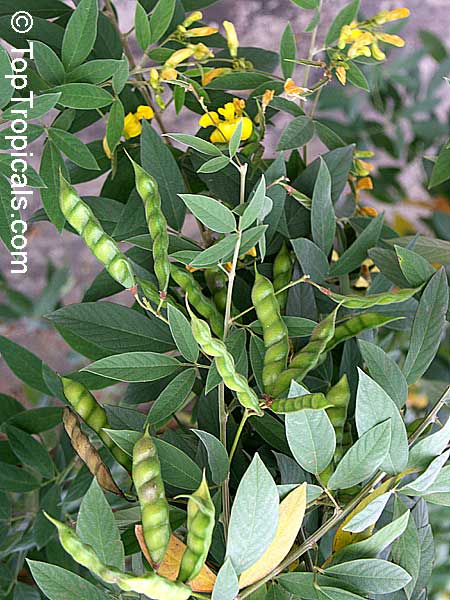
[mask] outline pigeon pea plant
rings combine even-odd
[[[0,409],[2,425],[0,484],[0,586],[5,599],[98,600],[142,597],[171,600],[190,598],[344,600],[379,597],[425,600],[433,561],[433,538],[427,515],[427,503],[450,506],[448,391],[448,284],[445,266],[450,263],[449,241],[422,236],[400,237],[372,207],[363,205],[360,191],[368,187],[370,148],[348,143],[318,116],[322,91],[329,97],[338,86],[368,87],[366,73],[385,60],[387,45],[402,46],[405,42],[388,28],[409,16],[404,7],[363,17],[357,0],[346,5],[326,27],[318,0],[294,0],[302,15],[310,11],[311,48],[306,58],[298,58],[294,31],[289,23],[282,36],[279,53],[241,46],[233,23],[223,22],[224,35],[201,21],[205,0],[143,0],[135,5],[134,28],[123,33],[112,1],[80,0],[75,7],[54,0],[31,4],[18,0],[1,9],[7,16],[22,8],[36,12],[29,38],[34,50],[28,76],[38,94],[27,116],[29,136],[44,139],[39,175],[29,164],[21,184],[40,188],[43,206],[29,222],[47,221],[78,236],[104,268],[87,286],[82,302],[54,310],[46,316],[73,350],[87,359],[79,370],[59,375],[29,350],[1,336],[0,353],[11,370],[34,393],[35,407],[26,411],[16,399],[2,394]],[[200,128],[190,133],[167,133],[165,110],[172,105],[177,113],[195,113]],[[10,93],[2,91],[3,144],[16,126]],[[282,112],[286,122],[274,151],[265,151],[265,136]],[[99,196],[80,197],[77,184],[94,180],[103,175]],[[427,393],[431,405],[414,413],[406,402],[412,393]],[[85,145],[77,135],[93,124],[100,138]],[[12,63],[2,49],[0,67],[8,75]],[[7,171],[2,154],[0,191],[4,192]],[[1,33],[12,47],[20,42],[9,30]],[[315,47],[319,28],[325,28],[324,47]],[[1,214],[7,244],[9,209]],[[122,303],[104,300],[126,290]]]

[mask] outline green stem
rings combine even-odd
[[[246,409],[245,409],[239,426],[235,436],[231,450],[230,449],[229,460],[230,464],[231,464],[241,435],[246,422],[250,415],[248,410]]]

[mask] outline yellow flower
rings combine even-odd
[[[233,102],[226,103],[223,108],[219,108],[217,112],[211,111],[203,115],[199,120],[199,126],[204,127],[215,126],[215,130],[210,134],[210,141],[213,143],[225,143],[230,140],[240,120],[242,119],[242,141],[246,140],[251,136],[253,129],[253,124],[250,118],[242,115],[245,107],[245,101],[235,98]]]
[[[228,68],[213,68],[205,73],[202,77],[202,86],[205,86],[218,77],[229,72],[231,70]]]
[[[372,177],[367,176],[358,180],[356,184],[356,189],[359,190],[372,190],[373,188],[373,182],[371,178]]]
[[[233,58],[237,57],[237,51],[239,47],[239,43],[235,27],[230,21],[224,21],[223,26],[225,30],[227,42],[230,54]]]
[[[139,136],[142,130],[142,126],[137,116],[133,113],[128,113],[124,120],[124,125],[123,134],[126,139]]]
[[[270,103],[272,100],[274,96],[275,90],[271,89],[266,89],[262,97],[262,109],[263,113],[265,112],[267,107]]]
[[[347,56],[352,59],[358,56],[363,55],[369,57],[371,56],[371,52],[368,46],[374,42],[375,40],[374,36],[369,32],[362,32],[352,44],[347,53]]]
[[[292,78],[288,78],[284,84],[284,91],[287,95],[292,97],[301,98],[305,96],[310,90],[306,88],[301,87],[295,84],[294,80]]]
[[[346,85],[346,70],[344,66],[338,66],[336,69],[336,76],[341,84],[344,86]]]
[[[386,59],[386,55],[379,47],[376,41],[374,41],[371,46],[371,52],[372,56],[375,60],[382,61]]]
[[[148,120],[153,118],[154,116],[154,111],[150,106],[144,105],[139,105],[137,109],[135,114],[138,119],[140,120],[144,119]]]
[[[124,125],[123,134],[126,139],[139,136],[142,130],[141,120],[144,119],[148,120],[154,118],[154,113],[153,109],[149,106],[143,105],[139,105],[135,113],[128,113],[124,120]]]
[[[397,47],[403,47],[405,44],[405,40],[399,36],[391,34],[383,33],[379,33],[378,32],[377,37],[380,41],[393,45]]]
[[[112,158],[112,154],[107,141],[106,134],[103,138],[102,143],[103,149],[106,156],[110,159]]]
[[[371,207],[361,207],[360,209],[360,213],[365,216],[368,216],[375,217],[378,215],[378,211],[375,208]]]
[[[211,58],[214,56],[210,49],[204,44],[203,43],[199,43],[194,45],[189,45],[190,48],[194,50],[194,58],[199,61]]]
[[[161,76],[162,80],[169,81],[176,80],[178,76],[178,73],[176,69],[172,67],[165,67],[161,72]]]
[[[212,35],[218,32],[218,30],[219,29],[211,27],[206,26],[202,27],[199,27],[186,31],[185,36],[188,37],[203,37],[207,36]]]
[[[194,50],[191,48],[183,48],[174,52],[167,60],[164,66],[167,67],[174,67],[178,65],[186,60],[194,54]]]

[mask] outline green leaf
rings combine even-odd
[[[381,468],[390,474],[400,473],[406,466],[408,459],[408,442],[404,422],[397,407],[384,389],[379,386],[375,381],[358,368],[359,380],[357,393],[355,417],[357,429],[360,436],[381,422],[391,419],[391,442],[387,458],[381,463]]]
[[[413,287],[419,287],[428,282],[430,278],[434,275],[435,270],[428,261],[414,251],[395,245],[395,250],[397,255],[400,268],[408,283]]]
[[[91,60],[77,67],[67,75],[66,79],[67,83],[74,83],[81,82],[93,84],[100,84],[113,77],[117,71],[121,66],[121,61],[113,59],[101,59],[99,60]]]
[[[358,340],[359,346],[363,359],[367,366],[370,376],[384,389],[399,408],[402,408],[407,399],[408,393],[408,386],[406,380],[397,364],[378,346],[363,339]]]
[[[273,80],[271,76],[254,72],[247,71],[245,72],[235,72],[226,74],[215,79],[206,86],[206,90],[212,89],[223,90],[252,90],[267,83],[268,87]]]
[[[0,490],[18,493],[31,491],[40,487],[40,481],[28,471],[23,468],[20,468],[16,466],[4,463],[0,463]]]
[[[384,527],[368,538],[344,547],[335,554],[333,558],[333,563],[350,561],[354,559],[363,558],[376,558],[378,554],[386,548],[405,531],[408,523],[409,510],[400,517],[396,519]]]
[[[296,149],[308,143],[312,138],[314,134],[314,123],[308,116],[299,116],[292,120],[285,128],[281,134],[277,147],[277,151],[282,151],[292,149]]]
[[[446,181],[450,178],[450,148],[444,147],[440,152],[437,159],[435,163],[431,174],[430,181],[428,187],[430,189],[437,186]]]
[[[129,65],[127,57],[124,54],[121,59],[120,63],[116,71],[113,76],[112,81],[112,86],[113,90],[116,95],[120,94],[124,88],[129,75]]]
[[[346,64],[348,65],[348,70],[346,71],[347,77],[347,81],[353,85],[359,88],[369,92],[370,90],[369,84],[364,74],[355,63],[354,61],[350,61]]]
[[[217,157],[224,156],[220,150],[213,144],[207,141],[192,135],[179,133],[172,133],[170,134],[166,134],[168,137],[193,148],[197,151],[204,154]]]
[[[41,77],[50,84],[57,85],[64,83],[65,75],[64,67],[58,56],[49,46],[38,40],[33,40],[33,52],[36,69]]]
[[[2,82],[6,82],[6,76],[12,74],[12,69],[10,59],[8,54],[1,44],[0,46],[0,77]],[[14,93],[14,87],[8,83],[7,84],[3,83],[0,93],[0,108],[2,108],[8,104],[12,97]]]
[[[336,446],[336,438],[334,429],[325,411],[326,410],[314,410],[306,409],[299,412],[287,414],[285,419],[286,435],[290,449],[294,457],[300,466],[307,471],[316,475],[320,474],[328,466],[332,459]]]
[[[450,454],[450,449],[441,455],[435,458],[421,475],[416,478],[415,480],[399,489],[403,494],[412,495],[422,494],[431,487],[438,477]]]
[[[238,596],[239,590],[239,584],[238,577],[233,567],[232,561],[228,557],[221,567],[217,575],[212,594],[212,600],[232,600]]]
[[[240,219],[240,229],[244,230],[251,226],[261,215],[264,208],[266,195],[266,184],[264,175],[262,175],[260,180],[252,197],[252,198],[246,207]]]
[[[413,513],[410,513],[407,526],[403,534],[394,542],[391,553],[392,560],[401,567],[411,576],[411,580],[403,586],[405,595],[409,599],[414,589],[420,566],[421,549],[418,529],[416,525]],[[394,506],[394,518],[407,512],[405,504],[397,497]]]
[[[227,157],[222,155],[211,159],[201,165],[199,169],[197,169],[197,173],[214,173],[219,171],[227,167],[230,163],[230,159]]]
[[[345,145],[345,141],[336,133],[332,129],[320,122],[316,120],[314,120],[315,131],[320,140],[325,144],[327,148],[331,150],[346,146]]]
[[[288,329],[290,337],[303,337],[310,336],[313,330],[317,324],[315,321],[301,317],[282,316],[282,319],[286,325]],[[263,329],[259,322],[260,321],[255,321],[249,325],[255,333],[261,334],[263,333]]]
[[[338,276],[347,274],[359,267],[362,262],[367,258],[367,251],[371,248],[376,245],[382,230],[384,214],[381,214],[374,218],[353,243],[341,256],[337,262],[331,267],[330,276]]]
[[[180,364],[178,360],[170,356],[153,352],[128,352],[117,355],[106,357],[88,365],[81,370],[103,376],[114,380],[130,382],[140,382],[153,381],[164,377],[170,374],[179,368]]]
[[[53,88],[53,90],[61,94],[57,102],[66,107],[82,110],[98,109],[111,104],[113,101],[113,96],[107,90],[91,84],[85,83],[69,83]]]
[[[450,419],[447,419],[445,425],[433,434],[427,436],[418,442],[411,448],[408,463],[408,467],[415,468],[426,468],[433,458],[440,455],[446,448],[450,440]]]
[[[253,373],[259,390],[261,393],[264,389],[262,378],[262,375],[264,363],[265,349],[264,342],[258,336],[252,335],[250,339],[250,344],[249,351],[250,361]],[[255,323],[259,325],[259,321]]]
[[[157,430],[163,426],[171,419],[173,415],[184,407],[187,403],[195,381],[196,377],[194,369],[187,369],[176,376],[162,391],[153,403],[147,418],[147,423]]]
[[[64,226],[65,218],[61,210],[59,201],[60,179],[60,171],[64,172],[65,168],[63,159],[57,148],[56,148],[49,139],[45,144],[42,154],[40,168],[40,175],[46,186],[40,191],[43,206],[48,217],[60,233]]]
[[[363,600],[362,597],[346,590],[334,587],[324,586],[317,589],[317,596],[318,600]]]
[[[304,273],[309,275],[313,281],[320,284],[324,282],[329,272],[329,266],[327,257],[321,249],[313,242],[306,238],[299,238],[290,240],[297,258],[301,266]]]
[[[236,223],[232,212],[224,205],[220,202],[208,196],[192,194],[178,194],[192,214],[198,219],[207,227],[216,232],[221,233],[228,233],[236,229]]]
[[[295,67],[295,63],[290,61],[295,60],[296,56],[296,39],[290,23],[288,23],[283,32],[280,44],[280,57],[282,73],[285,79],[292,77]]]
[[[233,158],[237,152],[239,148],[241,140],[243,123],[242,118],[240,118],[235,128],[229,141],[229,154],[230,158]]]
[[[189,320],[175,307],[169,304],[168,309],[168,313],[169,327],[177,347],[181,354],[187,360],[194,363],[197,361],[199,353],[198,345],[192,333],[192,332]]]
[[[191,262],[189,266],[196,267],[204,267],[213,266],[223,262],[224,263],[228,261],[232,257],[238,238],[238,234],[231,234],[198,254]]]
[[[141,161],[142,167],[156,179],[158,186],[162,204],[162,209],[169,225],[174,229],[179,230],[183,224],[185,213],[184,205],[178,194],[185,192],[185,184],[178,165],[169,148],[161,139],[157,132],[144,120],[141,138]]]
[[[161,470],[163,478],[166,483],[175,487],[187,490],[196,490],[200,485],[202,478],[202,472],[198,466],[188,455],[178,448],[160,439],[156,438],[155,440],[161,465]]]
[[[354,533],[360,533],[376,523],[380,517],[391,496],[391,492],[387,492],[372,500],[372,501],[354,516],[343,528],[344,531],[348,531]]]
[[[94,170],[99,170],[99,167],[93,155],[84,143],[76,136],[64,130],[55,128],[49,128],[48,133],[49,137],[53,144],[73,162],[83,168]]]
[[[8,419],[7,423],[31,434],[34,434],[43,432],[53,428],[61,423],[62,415],[62,407],[43,407],[35,409],[29,409],[14,415]]]
[[[62,46],[62,61],[67,71],[70,71],[82,63],[89,55],[94,45],[97,34],[98,6],[97,0],[81,0],[76,9],[71,16],[66,26]]]
[[[274,480],[257,453],[240,481],[231,512],[227,544],[226,555],[231,561],[238,575],[253,565],[263,554],[275,536],[278,523],[279,502],[277,489]]]
[[[38,586],[49,600],[66,600],[78,598],[83,598],[83,600],[109,600],[109,595],[79,576],[58,566],[28,559],[27,562],[33,577]]]
[[[389,450],[391,442],[391,429],[390,418],[365,432],[348,451],[344,455],[330,479],[327,486],[331,489],[344,489],[349,488],[367,479],[374,474],[385,458]]]
[[[361,559],[347,562],[327,568],[324,572],[327,575],[338,577],[343,583],[350,585],[355,588],[360,592],[366,594],[385,594],[390,593],[402,588],[409,582],[411,578],[405,570],[398,566],[381,559]]]
[[[124,548],[120,537],[120,533],[112,511],[96,479],[94,477],[92,482],[81,503],[78,515],[76,530],[78,535],[84,543],[90,545],[101,561],[105,564],[123,571],[125,567],[125,561]]]
[[[151,36],[149,19],[148,19],[146,11],[139,1],[136,4],[135,17],[134,21],[135,27],[135,33],[137,42],[141,50],[145,52],[151,42]]]
[[[165,34],[172,20],[175,10],[175,0],[159,0],[150,18],[150,30],[151,32],[150,43],[155,43]]]
[[[319,0],[291,0],[293,3],[304,9],[309,10],[313,10],[319,7]]]
[[[229,470],[229,463],[228,454],[223,444],[216,437],[205,431],[194,429],[191,430],[197,435],[205,447],[208,455],[208,462],[211,472],[212,479],[216,485],[220,485],[227,478]]]
[[[353,0],[340,11],[334,19],[327,33],[325,41],[325,45],[328,46],[332,44],[339,36],[341,30],[343,26],[351,23],[357,16],[359,9],[359,0]]]
[[[23,405],[14,398],[10,396],[0,393],[0,425],[11,417],[15,415],[24,411]]]
[[[112,154],[120,141],[123,132],[125,112],[122,102],[118,99],[116,99],[111,106],[107,124],[106,134],[107,144]]]
[[[415,383],[426,371],[436,355],[445,323],[449,300],[449,293],[446,273],[443,266],[430,280],[423,293],[414,319],[409,347],[403,368],[403,372],[409,385]]]
[[[62,308],[46,316],[56,327],[61,334],[75,350],[88,357],[95,359],[126,352],[147,351],[165,352],[175,348],[168,328],[161,320],[153,316],[147,317],[124,306],[107,302],[85,302],[80,304],[73,304]]]
[[[45,394],[52,395],[42,377],[42,369],[43,363],[38,357],[25,348],[12,341],[5,337],[0,336],[0,355],[15,375],[28,386]]]
[[[328,255],[333,245],[336,226],[336,219],[331,198],[331,178],[330,173],[326,164],[320,156],[320,165],[315,185],[312,199],[311,216],[311,228],[313,241],[321,248],[325,255]]]
[[[20,461],[25,465],[31,467],[36,470],[46,479],[50,479],[54,473],[54,466],[49,454],[42,444],[37,441],[29,434],[11,425],[6,424],[4,430],[7,435],[11,449]]]
[[[51,93],[39,95],[34,97],[33,106],[32,108],[27,109],[27,121],[37,119],[46,114],[59,102],[62,95],[58,92],[54,93]],[[2,114],[2,120],[13,120],[17,117],[12,111],[17,107],[11,107]]]

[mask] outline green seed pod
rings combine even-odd
[[[207,482],[204,473],[202,482],[196,492],[189,498],[187,510],[188,514],[187,523],[188,532],[187,539],[187,546],[182,558],[178,579],[179,581],[184,582],[193,580],[200,572],[206,560],[211,544],[213,531],[215,524],[215,508],[211,498]]]
[[[161,300],[159,293],[155,285],[149,281],[137,277],[137,281],[141,289],[143,294],[149,301],[155,303],[153,304],[159,305]],[[164,301],[165,304],[169,304],[178,308],[184,312],[184,307],[178,304],[171,296],[167,295]]]
[[[105,233],[101,225],[90,208],[77,194],[75,189],[60,175],[60,207],[68,223],[77,231],[96,258],[103,264],[110,275],[125,288],[129,289],[134,287],[135,283],[133,271],[130,263],[126,256],[122,253],[113,239]]]
[[[76,415],[66,406],[63,412],[63,423],[68,436],[74,449],[91,473],[97,480],[99,484],[102,488],[119,496],[123,497],[123,494],[115,482],[108,467],[104,463],[95,447],[93,446],[88,437],[81,429]]]
[[[366,312],[354,317],[352,317],[340,324],[336,328],[333,336],[327,345],[327,351],[331,350],[339,344],[358,335],[363,332],[376,328],[381,327],[393,321],[403,318],[403,317],[394,316],[371,312]]]
[[[334,428],[336,436],[336,452],[339,454],[341,450],[344,428],[347,417],[347,411],[350,399],[350,390],[346,373],[341,378],[329,391],[326,396],[328,403],[331,407],[326,410],[327,413]]]
[[[325,409],[332,405],[322,393],[315,393],[313,394],[308,394],[301,396],[290,398],[284,398],[275,400],[271,403],[270,407],[273,412],[281,414],[296,412],[306,409],[312,409],[316,410]]]
[[[205,279],[208,287],[212,295],[215,304],[217,308],[221,313],[225,312],[227,296],[227,276],[222,269],[218,268],[205,269]]]
[[[169,518],[169,505],[166,499],[164,486],[161,474],[161,469],[156,447],[147,429],[143,436],[135,443],[133,450],[133,460],[132,477],[140,502],[143,533],[144,539],[153,562],[157,564],[161,563],[165,555],[171,534]]]
[[[327,345],[334,336],[336,316],[339,306],[323,320],[317,324],[312,333],[310,340],[307,345],[303,348],[294,356],[286,370],[279,375],[273,387],[273,396],[278,397],[289,389],[290,384],[292,380],[301,382],[310,371],[317,367],[327,349]]]
[[[139,165],[130,158],[134,168],[136,185],[137,190],[143,202],[148,226],[153,241],[152,252],[153,250],[154,270],[160,288],[161,298],[164,298],[167,291],[170,275],[170,265],[168,254],[169,239],[167,229],[167,223],[164,215],[161,209],[161,200],[156,180]]]
[[[152,571],[140,576],[124,573],[117,569],[103,564],[91,546],[83,543],[73,529],[44,513],[49,520],[57,527],[60,543],[69,555],[77,562],[89,570],[95,575],[108,584],[115,584],[122,590],[128,592],[134,592],[156,600],[187,600],[191,595],[191,589],[179,582],[173,582]]]
[[[260,274],[256,270],[255,277],[255,282],[252,291],[252,301],[255,308],[258,319],[263,329],[263,333],[265,350],[262,378],[265,393],[270,394],[274,384],[278,377],[286,368],[289,351],[289,341],[287,328],[281,317],[280,308],[274,293],[274,289],[270,280]]]
[[[90,392],[83,384],[62,376],[61,380],[63,387],[64,394],[67,400],[73,407],[77,413],[90,428],[95,431],[105,445],[117,461],[127,470],[131,472],[131,461],[129,456],[120,448],[116,445],[103,429],[109,427],[108,421],[105,409],[101,406]]]
[[[274,260],[273,267],[273,286],[276,293],[291,282],[293,268],[293,262],[289,251],[285,242],[284,241],[279,251]],[[282,292],[277,294],[276,298],[282,311],[285,309],[288,296],[288,289]]]
[[[171,275],[174,280],[187,295],[190,303],[201,315],[207,319],[214,334],[221,338],[223,337],[224,329],[224,318],[217,308],[214,302],[209,298],[204,295],[200,285],[189,271],[171,263]]]
[[[263,412],[259,405],[258,397],[243,376],[237,372],[233,358],[222,341],[213,337],[209,325],[204,321],[197,318],[188,308],[191,319],[191,325],[193,336],[205,354],[214,357],[217,370],[223,381],[226,387],[235,392],[239,402],[243,406],[251,410],[259,416],[263,416]]]

